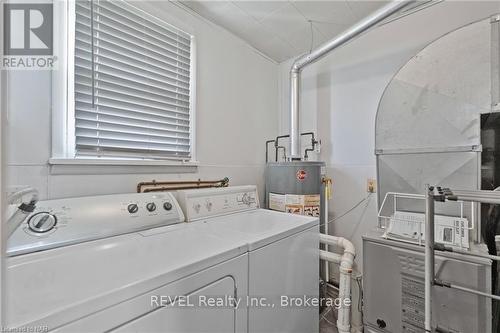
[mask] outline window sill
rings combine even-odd
[[[199,163],[195,161],[185,162],[181,161],[155,160],[139,160],[88,158],[49,158],[50,173],[55,175],[60,174],[129,174],[160,173],[164,174],[173,173],[196,173],[198,168]]]

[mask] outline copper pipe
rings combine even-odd
[[[210,188],[220,187],[222,186],[212,185],[205,184],[207,185],[193,186],[185,186],[169,187],[165,187],[149,188],[143,189],[143,193],[152,192],[156,192],[171,191],[175,190],[194,189],[199,189]]]
[[[189,188],[199,188],[209,187],[227,187],[229,183],[229,178],[226,177],[221,180],[211,181],[202,181],[200,178],[196,181],[156,181],[154,180],[150,182],[142,182],[138,183],[137,188],[137,193],[145,192],[142,187],[150,186],[154,187],[161,186],[162,189],[169,188],[186,188],[185,186],[169,187],[169,185],[196,185]],[[153,189],[149,189],[150,192]]]

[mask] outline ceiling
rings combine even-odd
[[[346,0],[314,1],[264,1],[260,0],[248,1],[205,1],[182,1],[182,3],[202,16],[232,32],[275,61],[280,62],[300,55],[334,37],[347,28],[372,12],[384,5],[388,1],[364,1]]]

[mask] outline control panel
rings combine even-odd
[[[255,209],[259,208],[259,201],[256,186],[250,185],[248,186],[239,186],[220,188],[192,190],[183,190],[178,192],[178,200],[186,216],[186,221],[188,222],[206,218]]]
[[[173,195],[167,192],[160,193],[139,193],[86,197],[41,201],[37,203],[35,211],[31,213],[12,235],[7,242],[7,254],[11,256],[43,250],[127,233],[178,223],[184,221],[184,215]],[[14,207],[9,211],[16,211]]]

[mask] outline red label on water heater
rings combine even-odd
[[[305,170],[298,170],[296,174],[296,178],[301,181],[305,179],[307,174]]]

